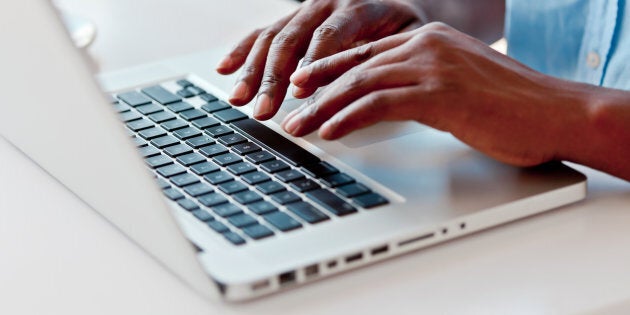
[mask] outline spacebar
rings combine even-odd
[[[254,142],[282,158],[294,166],[302,166],[317,163],[321,160],[311,153],[272,130],[266,126],[253,119],[249,118],[244,120],[236,121],[231,124],[234,128],[249,138]]]

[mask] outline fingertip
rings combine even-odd
[[[234,63],[233,59],[229,56],[226,56],[219,62],[215,68],[218,73],[223,74],[231,74]]]
[[[254,108],[254,117],[258,120],[265,120],[269,119],[273,117],[274,111],[271,102],[271,98],[267,94],[263,93],[258,96]]]
[[[309,67],[304,67],[297,70],[290,76],[290,80],[294,85],[298,87],[302,85],[307,82],[310,76],[311,72],[311,68]]]
[[[229,100],[230,103],[234,105],[239,106],[246,104],[248,101],[249,90],[249,86],[243,81],[239,81],[234,87],[231,93]]]
[[[309,90],[303,88],[297,87],[296,86],[293,90],[293,95],[295,98],[302,99],[307,97],[311,94],[309,94]]]

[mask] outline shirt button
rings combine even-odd
[[[589,67],[593,69],[597,68],[600,65],[601,61],[599,54],[593,51],[592,51],[587,54],[586,62]]]

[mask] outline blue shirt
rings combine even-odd
[[[630,15],[625,0],[507,0],[506,13],[506,38],[508,42],[508,54],[521,62],[538,71],[561,78],[614,88],[630,90]]]

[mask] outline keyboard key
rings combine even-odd
[[[235,200],[241,204],[248,204],[260,201],[264,200],[263,199],[259,194],[254,191],[248,190],[233,195],[234,200]]]
[[[257,240],[268,237],[274,235],[273,231],[272,231],[268,228],[264,226],[259,224],[255,224],[244,228],[242,230],[243,232],[253,239]]]
[[[212,127],[205,129],[205,132],[213,137],[218,137],[229,134],[233,133],[234,131],[230,128],[226,126],[220,125],[221,126]]]
[[[159,174],[164,177],[169,177],[181,174],[186,173],[186,169],[185,169],[179,165],[175,164],[171,164],[158,168],[157,170],[158,174]]]
[[[248,154],[246,155],[246,159],[251,162],[255,164],[258,164],[270,161],[275,160],[275,157],[270,153],[266,151],[261,151],[263,152],[259,152]]]
[[[192,211],[197,209],[199,208],[197,204],[195,204],[192,200],[184,198],[185,199],[179,199],[177,203],[183,208],[188,211]]]
[[[207,222],[207,224],[210,228],[219,233],[223,233],[229,231],[229,229],[227,226],[220,222],[215,220],[216,221],[213,221]]]
[[[224,102],[220,101],[211,101],[213,102],[208,101],[208,103],[201,106],[202,109],[210,113],[211,113],[231,108],[232,107],[228,104]]]
[[[147,144],[142,138],[138,137],[133,137],[132,139],[134,143],[138,148],[147,146]]]
[[[271,203],[264,201],[262,201],[260,202],[253,203],[248,205],[248,209],[253,212],[259,215],[279,210]]]
[[[313,164],[320,162],[320,159],[311,153],[272,130],[266,126],[253,119],[245,119],[243,120],[232,122],[232,126],[250,138],[254,142],[284,159],[291,164],[295,166],[299,166]]]
[[[195,96],[195,94],[186,89],[181,89],[176,92],[177,95],[182,97],[185,98],[190,98]]]
[[[197,163],[204,162],[206,161],[205,157],[197,153],[191,153],[177,157],[177,161],[183,165],[186,166],[190,166]]]
[[[197,198],[198,201],[203,205],[207,207],[211,207],[219,205],[228,202],[228,200],[220,194],[216,193],[208,193],[210,194],[203,195]]]
[[[268,176],[264,173],[257,171],[256,172],[246,173],[248,174],[243,174],[241,177],[247,184],[254,185],[270,180],[270,177]]]
[[[211,117],[205,117],[197,119],[196,119],[192,121],[192,124],[196,127],[200,129],[204,129],[220,125],[219,121]]]
[[[224,154],[229,152],[228,149],[223,146],[219,144],[211,144],[213,145],[205,146],[198,151],[208,157],[213,157],[219,155]]]
[[[173,163],[171,159],[164,155],[159,155],[150,157],[144,160],[151,168],[156,168]]]
[[[190,185],[185,187],[184,190],[186,193],[194,197],[196,197],[209,193],[213,192],[213,189],[208,185],[204,183],[195,183],[197,184]]]
[[[184,195],[175,189],[173,188],[169,188],[164,190],[163,189],[163,193],[170,199],[174,201],[178,200],[179,199],[184,198]]]
[[[287,205],[287,209],[302,219],[311,224],[313,224],[324,221],[329,219],[329,217],[320,211],[312,205],[306,202],[298,202]]]
[[[259,151],[261,150],[259,146],[255,144],[250,142],[246,142],[246,143],[237,144],[233,146],[232,145],[232,150],[238,154],[240,155],[244,155]]]
[[[130,106],[126,104],[121,102],[122,103],[116,103],[115,102],[114,107],[116,111],[116,112],[120,113],[127,112],[129,111],[131,107]]]
[[[212,172],[218,171],[220,168],[214,164],[207,162],[203,162],[201,163],[195,164],[190,167],[191,171],[196,174],[201,176]]]
[[[257,187],[256,185],[256,189],[262,192],[267,195],[268,195],[279,192],[285,190],[285,187],[281,184],[277,182],[273,181],[269,181],[258,185]]]
[[[178,113],[187,110],[193,109],[194,107],[188,103],[184,102],[179,102],[168,105],[167,104],[167,108],[173,112]]]
[[[187,144],[196,149],[197,149],[204,146],[211,145],[215,143],[215,141],[209,136],[202,135],[202,136],[195,137],[187,140],[186,143]]]
[[[168,131],[172,131],[186,127],[189,127],[188,123],[183,120],[179,119],[174,119],[176,120],[172,120],[162,123],[161,126]]]
[[[229,109],[222,110],[214,112],[213,115],[221,121],[225,123],[231,123],[240,120],[248,118],[248,116],[240,111],[238,110],[233,108],[229,108]]]
[[[336,174],[328,175],[321,178],[322,183],[327,186],[332,188],[352,183],[355,181],[353,178],[348,175],[344,173],[338,173]]]
[[[225,193],[230,195],[239,192],[247,190],[248,188],[246,185],[241,182],[237,181],[231,181],[219,185],[218,188]]]
[[[249,215],[244,213],[241,213],[228,217],[228,222],[234,226],[238,228],[240,228],[259,223],[256,219]]]
[[[278,160],[276,160],[267,162],[261,164],[261,168],[266,171],[270,173],[274,173],[290,169],[290,168],[287,164],[282,161]]]
[[[228,173],[224,171],[219,171],[217,172],[213,172],[206,175],[204,177],[205,180],[214,185],[219,185],[219,184],[234,180],[234,177],[233,177]]]
[[[216,214],[222,217],[228,217],[237,214],[242,213],[242,209],[235,205],[231,203],[223,203],[225,204],[218,205],[211,208]]]
[[[181,187],[193,184],[199,182],[199,179],[195,176],[194,175],[189,173],[184,173],[186,174],[177,175],[170,178],[170,181],[174,184],[179,187]]]
[[[123,122],[129,122],[143,118],[141,117],[143,116],[135,112],[130,111],[119,114],[120,118]]]
[[[156,123],[162,123],[167,121],[172,120],[176,118],[176,116],[168,112],[162,111],[150,115],[148,116],[149,118],[150,119]]]
[[[378,194],[374,193],[370,193],[368,194],[362,195],[357,197],[353,199],[353,202],[359,206],[365,208],[371,208],[389,203],[389,201],[385,198]]]
[[[159,112],[163,111],[163,107],[160,106],[152,103],[151,104],[143,105],[136,107],[136,110],[142,114],[144,115],[148,115]]]
[[[176,83],[183,88],[189,87],[194,85],[189,81],[185,79],[179,79],[181,80],[177,80]]]
[[[126,124],[128,128],[136,132],[153,127],[155,125],[150,121],[145,119],[141,119],[139,120],[131,121]]]
[[[264,215],[263,217],[266,221],[278,229],[284,232],[300,228],[303,225],[285,213],[278,211]]]
[[[330,212],[336,215],[341,216],[357,212],[356,208],[343,200],[339,197],[331,192],[325,189],[319,189],[307,192],[306,191],[306,196]]]
[[[219,143],[229,147],[230,146],[241,143],[246,142],[248,140],[241,135],[239,134],[230,134],[228,135],[222,136],[217,139]]]
[[[157,180],[158,184],[161,189],[166,189],[171,187],[170,183],[164,179],[160,178],[157,178]]]
[[[338,187],[337,188],[336,192],[345,197],[350,198],[371,192],[369,191],[371,190],[364,185],[359,183],[355,183]]]
[[[213,161],[219,165],[222,166],[226,166],[232,164],[237,163],[242,161],[242,159],[236,155],[232,153],[227,153],[225,154],[224,154],[213,157]]]
[[[272,200],[282,205],[291,204],[289,203],[297,202],[302,200],[299,196],[292,192],[288,191],[283,191],[271,195]]]
[[[205,94],[206,92],[206,91],[199,87],[192,85],[194,86],[190,86],[186,87],[187,90],[196,95]]]
[[[187,139],[199,136],[202,134],[197,128],[191,127],[187,127],[185,128],[179,129],[173,132],[173,135],[182,140],[187,140]]]
[[[321,188],[321,186],[313,181],[309,179],[303,179],[291,182],[289,186],[299,192],[304,192],[312,190]]]
[[[174,145],[179,143],[179,141],[175,138],[171,136],[163,136],[165,137],[156,138],[152,140],[151,139],[151,144],[160,149],[162,149],[168,146]]]
[[[304,166],[301,171],[303,171],[310,176],[317,178],[319,178],[327,175],[331,175],[339,172],[339,170],[325,161],[322,161],[322,162],[314,164]]]
[[[156,127],[152,127],[154,128],[145,129],[141,131],[138,133],[142,138],[146,140],[150,140],[159,137],[165,136],[167,133],[162,128]]]
[[[146,158],[160,154],[160,152],[157,148],[150,146],[144,146],[146,147],[141,147],[139,150],[141,154],[144,158]]]
[[[181,98],[158,85],[156,86],[148,87],[141,90],[142,92],[161,104],[163,105],[181,101]]]
[[[134,107],[137,106],[151,103],[151,100],[142,94],[138,92],[135,91],[132,91],[123,93],[117,95],[118,98],[129,105]]]
[[[191,147],[185,144],[178,144],[176,145],[167,147],[164,151],[166,154],[172,157],[176,157],[185,154],[192,153],[193,151]]]
[[[188,121],[208,116],[206,114],[197,109],[192,108],[194,109],[190,109],[183,111],[179,112],[180,117]]]
[[[214,218],[211,214],[204,210],[198,209],[200,210],[195,210],[191,212],[195,217],[201,221],[207,222],[208,221],[213,221],[214,219]]]
[[[289,169],[289,170],[279,172],[275,174],[276,178],[277,178],[283,182],[287,183],[293,181],[305,178],[305,175],[298,171],[293,169]]]
[[[241,162],[239,163],[233,164],[228,166],[227,169],[229,172],[235,175],[239,176],[246,173],[256,171],[256,167],[246,162]]]
[[[202,99],[207,102],[213,102],[218,100],[216,96],[213,95],[208,93],[204,93],[204,94],[199,95],[201,99]]]
[[[240,236],[237,233],[230,231],[223,233],[223,236],[230,242],[235,245],[241,245],[246,243],[246,241]]]

